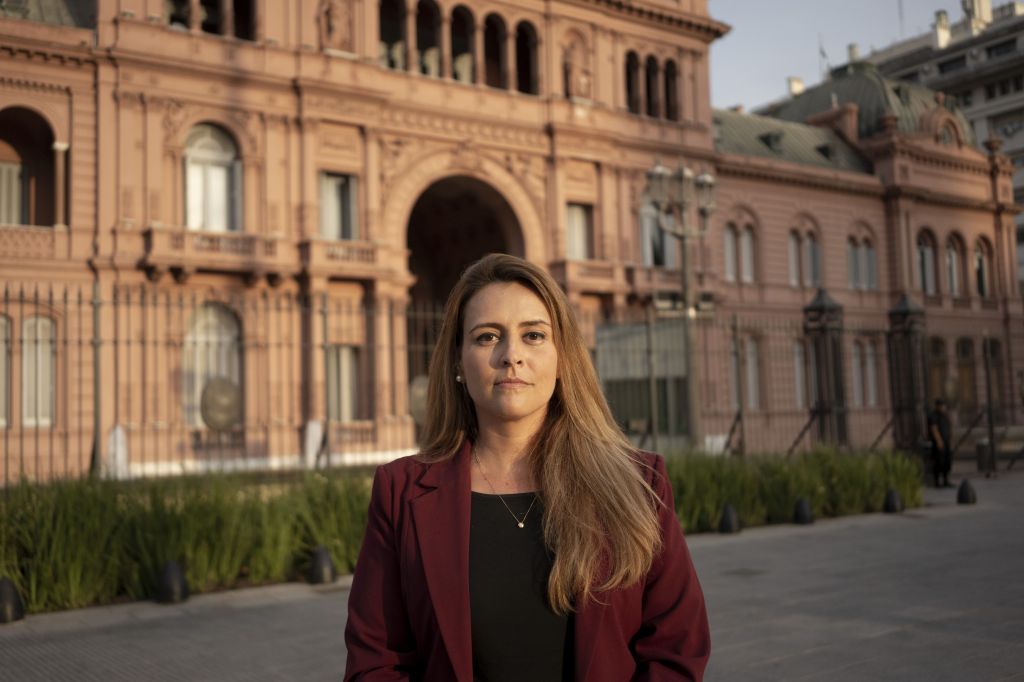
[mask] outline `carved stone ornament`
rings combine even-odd
[[[208,428],[215,431],[226,431],[241,423],[241,391],[236,383],[225,377],[216,377],[209,380],[204,387],[201,394],[200,407],[201,417]]]
[[[176,138],[185,117],[185,107],[180,101],[169,99],[164,101],[164,110],[163,125],[165,136],[165,141],[170,142]]]
[[[352,37],[352,9],[350,0],[321,0],[318,16],[320,46],[321,50],[336,50],[348,52],[353,52]]]

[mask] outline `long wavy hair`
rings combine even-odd
[[[660,501],[645,479],[635,450],[613,419],[576,320],[564,293],[547,272],[530,262],[509,255],[490,254],[466,269],[450,294],[429,371],[428,410],[423,433],[421,459],[437,462],[452,457],[466,439],[475,440],[478,434],[476,411],[467,390],[455,380],[463,339],[464,313],[467,303],[480,290],[492,283],[520,283],[539,295],[551,317],[559,374],[544,424],[532,440],[528,462],[545,507],[543,538],[555,557],[548,583],[548,600],[553,611],[564,615],[606,590],[635,584],[647,573],[662,544],[656,512]]]

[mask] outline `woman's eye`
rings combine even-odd
[[[542,332],[537,331],[533,331],[529,332],[525,335],[526,340],[530,341],[535,342],[543,341],[547,336]]]
[[[497,339],[497,335],[491,332],[486,332],[477,336],[476,339],[477,343],[490,343]]]

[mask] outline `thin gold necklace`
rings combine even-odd
[[[535,492],[531,502],[526,512],[520,520],[507,504],[502,496],[496,492],[496,490],[484,472],[475,451],[473,451],[473,457],[481,474],[491,489],[493,494],[495,494],[515,520],[520,529],[524,528],[525,522],[536,501],[537,497]]]

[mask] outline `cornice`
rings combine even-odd
[[[66,85],[61,85],[22,78],[15,78],[8,76],[0,76],[0,87],[12,89],[42,93],[47,93],[63,95],[67,95],[71,93],[71,87]]]
[[[893,185],[885,188],[884,193],[885,199],[909,199],[917,202],[953,208],[969,209],[995,213],[999,207],[996,203],[988,199],[982,200],[974,199],[936,192],[928,189],[903,185]]]
[[[778,182],[868,196],[882,197],[885,189],[875,176],[847,171],[802,166],[773,162],[769,165],[754,157],[721,154],[714,157],[718,176],[741,177]]]
[[[38,45],[32,46],[26,45],[0,44],[0,57],[6,57],[11,59],[44,63],[50,63],[63,68],[71,67],[76,68],[90,68],[96,66],[96,62],[89,54],[73,54],[68,52],[73,48],[65,50],[49,45]]]
[[[710,43],[712,41],[725,35],[732,28],[728,25],[706,16],[680,12],[671,12],[666,9],[651,6],[629,0],[565,0],[566,4],[575,4],[581,6],[597,6],[609,12],[662,27],[685,31],[698,36]]]

